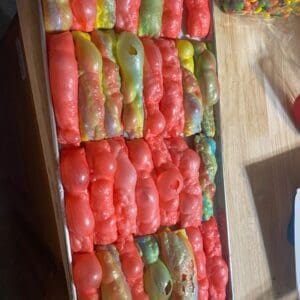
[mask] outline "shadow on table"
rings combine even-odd
[[[272,278],[273,292],[274,299],[278,299],[289,294],[296,288],[296,283],[294,265],[295,265],[294,248],[288,243],[287,234],[287,230],[293,206],[296,189],[300,186],[300,147],[290,151],[263,161],[257,162],[246,166],[246,170],[252,191],[254,202],[259,220],[266,253]]]

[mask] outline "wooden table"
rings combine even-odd
[[[236,299],[296,299],[293,249],[287,242],[287,228],[296,187],[300,186],[300,138],[289,118],[289,112],[291,101],[300,91],[299,75],[300,71],[300,39],[300,19],[291,21],[299,27],[289,41],[283,33],[278,40],[272,34],[270,27],[260,22],[250,22],[223,14],[215,7],[215,21],[219,74],[221,85],[221,120],[223,147],[224,175],[228,222],[229,226],[233,290]],[[17,2],[25,49],[36,109],[40,112],[37,116],[45,158],[50,157],[50,161],[46,162],[48,175],[55,176],[54,155],[49,152],[50,142],[47,132],[48,120],[45,110],[45,104],[38,100],[45,92],[45,85],[41,80],[41,57],[39,53],[36,2],[28,0],[18,0]],[[284,25],[289,27],[292,22]],[[55,182],[51,182],[52,188]]]
[[[215,7],[215,27],[218,59],[219,77],[221,85],[221,125],[222,133],[225,189],[229,230],[233,289],[236,299],[296,299],[295,286],[294,258],[293,249],[287,242],[287,229],[296,188],[300,186],[300,136],[289,119],[290,107],[295,96],[300,93],[300,18],[294,19],[287,23],[280,24],[279,28],[265,22],[254,22],[248,19],[228,16]],[[290,38],[281,32],[294,26]],[[274,31],[279,37],[274,36]]]

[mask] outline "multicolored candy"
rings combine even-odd
[[[159,234],[159,238],[160,252],[163,263],[164,262],[171,274],[173,282],[173,289],[171,297],[173,299],[181,299],[198,300],[198,294],[197,268],[192,248],[184,229],[173,232],[167,229]]]
[[[162,18],[163,8],[163,0],[141,0],[139,20],[138,34],[141,36],[147,36],[158,37],[160,33],[161,29]]]
[[[111,29],[114,27],[116,20],[116,5],[115,0],[96,0],[97,10],[95,25],[96,30],[97,29]]]
[[[79,76],[79,120],[80,124],[81,140],[84,141],[98,140],[102,139],[106,136],[104,119],[105,117],[105,98],[102,87],[102,58],[100,53],[95,45],[91,41],[90,35],[82,32],[74,31],[73,36],[75,44],[75,49],[76,57],[78,62]]]
[[[120,136],[123,132],[123,126],[121,120],[122,111],[123,103],[123,96],[121,93],[121,78],[119,72],[119,67],[115,59],[117,39],[115,32],[112,30],[107,30],[105,31],[93,31],[91,34],[93,43],[95,44],[101,53],[103,62],[103,66],[102,70],[103,75],[102,80],[103,91],[105,96],[105,126],[106,136],[110,138],[111,137]]]
[[[143,75],[144,53],[143,45],[137,36],[128,32],[122,32],[119,36],[117,44],[117,58],[121,70],[122,82],[122,93],[124,98],[123,115],[124,134],[130,138],[139,138],[143,137],[144,121],[143,91]]]
[[[102,278],[101,287],[101,295],[102,299],[109,300],[121,299],[124,300],[132,300],[131,292],[123,272],[118,252],[113,244],[108,246],[103,246],[97,247],[96,251],[96,255],[101,265],[103,274]]]
[[[44,20],[45,28],[47,32],[51,32],[64,31],[70,30],[71,27],[73,22],[73,17],[71,9],[69,2],[69,0],[42,0]]]
[[[199,85],[195,76],[194,75],[194,49],[192,43],[186,40],[177,40],[176,43],[180,60],[182,73],[182,77],[184,97],[184,113],[185,117],[184,134],[186,136],[190,136],[197,133],[201,131],[201,125],[203,113],[202,95],[200,89]]]
[[[143,260],[145,265],[144,272],[144,281],[145,289],[151,300],[168,300],[172,294],[173,286],[172,278],[168,269],[165,265],[159,258],[159,246],[157,241],[154,236],[149,235],[147,236],[136,238],[136,242],[141,251]]]

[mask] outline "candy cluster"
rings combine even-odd
[[[208,35],[211,24],[211,17],[208,0],[195,1],[193,0],[94,0],[62,0],[58,1],[42,0],[43,4],[45,24],[46,31],[50,32],[72,30],[90,32],[96,29],[114,29],[119,32],[126,31],[143,36],[174,38],[178,38],[181,32],[181,27],[186,27],[188,36],[195,38],[204,38]],[[183,12],[185,6],[187,13],[187,21],[183,20]]]
[[[210,13],[207,1],[90,0],[50,1],[43,0],[45,24],[47,35],[48,60],[50,84],[59,142],[61,146],[60,157],[60,171],[65,194],[65,210],[72,251],[73,277],[79,299],[225,299],[228,276],[228,267],[222,256],[220,238],[216,221],[213,216],[213,200],[216,188],[215,179],[217,169],[215,135],[214,105],[219,100],[219,85],[217,77],[215,57],[204,42],[169,39],[178,37],[181,27],[184,2],[188,15],[186,25],[190,36],[203,37],[207,35],[210,25]]]
[[[212,105],[217,102],[219,95],[219,89],[216,71],[216,63],[213,53],[206,48],[204,43],[185,40],[154,39],[147,37],[140,38],[129,32],[118,34],[111,30],[105,31],[94,31],[90,34],[78,31],[60,33],[48,35],[48,46],[49,68],[51,88],[57,123],[59,140],[61,144],[70,144],[79,145],[80,141],[91,141],[123,135],[131,139],[135,138],[150,137],[161,135],[166,138],[182,136],[190,136],[200,132],[202,127],[207,136],[214,136]]]
[[[239,0],[222,0],[221,5],[225,12],[234,13],[244,15],[256,15],[261,16],[268,19],[274,17],[287,17],[292,14],[299,15],[300,13],[300,0],[247,0],[243,1]]]

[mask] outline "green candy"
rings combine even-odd
[[[171,299],[194,300],[198,300],[198,291],[197,272],[196,265],[192,248],[187,237],[186,233],[184,229],[181,229],[175,232],[167,230],[164,231],[159,234],[159,238],[160,250],[162,260],[165,264],[169,270],[172,276],[173,282],[173,290],[172,294]]]
[[[144,279],[144,284],[145,290],[151,300],[166,300],[170,298],[173,288],[173,284],[170,273],[167,268],[159,258],[155,263],[145,266]]]
[[[159,258],[159,246],[157,241],[154,236],[148,235],[150,236],[145,236],[136,238],[136,243],[141,251],[142,258],[145,265],[144,274],[144,287],[146,292],[151,300],[166,300],[170,298],[173,288],[173,284],[171,276],[169,271],[163,262]]]
[[[163,5],[163,0],[143,0],[141,1],[140,10],[138,32],[139,36],[147,36],[158,37],[160,34],[162,21]]]
[[[244,9],[244,2],[237,2],[234,4],[234,8],[236,11],[240,11]]]
[[[194,49],[195,55],[194,53],[195,74],[200,86],[201,91],[203,98],[204,105],[209,106],[216,104],[219,98],[219,83],[216,70],[217,68],[216,59],[214,55],[211,51],[207,49],[206,45],[204,43],[194,42]]]
[[[215,135],[216,129],[214,117],[214,111],[213,106],[206,106],[204,110],[202,122],[202,129],[205,135],[209,137],[214,137]]]
[[[119,36],[117,44],[117,60],[120,67],[122,80],[122,93],[124,98],[123,109],[123,124],[126,137],[133,138],[142,138],[143,136],[144,117],[143,94],[143,75],[144,53],[143,45],[137,36],[128,32],[122,32]]]
[[[197,152],[200,153],[201,157],[209,176],[210,182],[214,182],[215,178],[218,168],[217,161],[215,155],[215,141],[211,138],[207,137],[202,134],[200,134],[195,137],[195,141],[197,149]]]
[[[155,262],[158,259],[159,255],[159,247],[157,241],[154,236],[152,236],[148,235],[150,236],[145,236],[137,238],[136,241],[142,253],[142,258],[145,264],[151,264]]]
[[[208,194],[205,191],[202,196],[203,208],[203,212],[202,219],[205,221],[209,220],[213,214],[214,213],[213,208],[213,200],[209,198]]]

